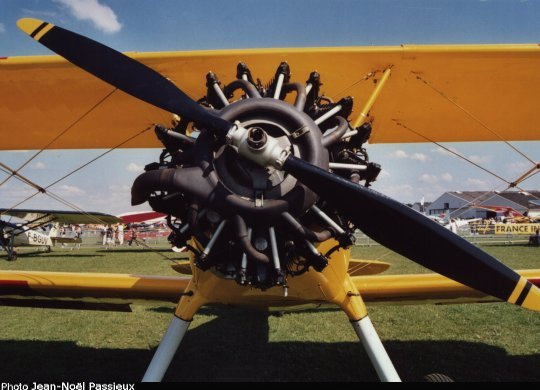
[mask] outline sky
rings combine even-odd
[[[503,43],[540,43],[540,0],[310,0],[232,0],[228,1],[202,0],[192,2],[172,0],[149,1],[143,0],[2,0],[0,16],[0,57],[51,54],[47,49],[30,39],[15,26],[20,17],[33,17],[45,20],[87,36],[121,51],[144,51],[279,47],[393,45],[406,44]],[[402,202],[431,201],[448,190],[500,190],[506,188],[502,181],[455,157],[433,144],[386,144],[368,146],[370,159],[382,165],[383,171],[373,188]],[[83,170],[52,187],[52,192],[85,210],[106,212],[114,214],[150,208],[146,204],[133,209],[130,205],[130,186],[146,164],[157,160],[160,151],[156,149],[114,150]],[[503,143],[459,143],[445,145],[510,181],[520,176],[531,164]],[[40,186],[45,186],[105,151],[99,150],[59,151],[45,151],[21,172]],[[12,178],[0,188],[0,207],[11,207],[36,191]],[[32,155],[32,151],[0,151],[0,162],[16,168]],[[63,209],[67,207],[44,195],[39,195],[17,207]],[[540,142],[515,142],[514,146],[536,161],[540,161]],[[540,188],[540,174],[522,184],[528,190]],[[6,175],[0,172],[0,183]]]

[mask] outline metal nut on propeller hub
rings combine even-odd
[[[258,127],[253,127],[248,130],[248,136],[247,140],[248,146],[249,146],[253,149],[259,149],[263,148],[266,144],[268,139],[266,133],[262,128]]]

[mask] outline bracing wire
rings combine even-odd
[[[39,187],[42,189],[37,192],[14,205],[4,211],[4,213],[9,211],[15,208],[29,200],[40,193],[50,194],[49,193],[48,189],[53,186],[64,180],[68,177],[79,171],[99,159],[116,149],[122,146],[128,142],[144,133],[152,128],[152,126],[149,126],[123,141],[112,148],[109,149],[92,159],[51,183],[45,187]],[[75,208],[75,210],[82,212],[88,215],[84,210],[74,205],[70,206],[70,208]],[[20,180],[25,183],[30,185],[27,181],[22,179],[18,173],[13,174]],[[61,199],[58,195],[53,194],[51,197],[55,196]],[[7,170],[1,169],[5,172]]]
[[[496,132],[490,128],[483,122],[469,111],[460,105],[455,101],[449,97],[443,92],[435,87],[428,81],[422,78],[420,75],[416,74],[416,79],[418,80],[430,88],[446,100],[458,108],[473,120],[498,138],[516,152],[536,166],[538,164],[530,158],[521,151],[519,150],[513,145],[502,137]]]
[[[12,177],[22,169],[26,166],[40,154],[56,141],[70,130],[87,116],[110,97],[118,88],[114,88],[113,90],[109,92],[74,121],[70,124],[41,149],[28,159],[20,166],[11,173],[1,183],[0,181],[0,186],[6,183]]]

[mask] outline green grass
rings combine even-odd
[[[203,308],[195,318],[165,378],[170,381],[193,380],[260,380],[373,381],[377,378],[345,315],[338,310],[328,309],[284,314],[280,317],[232,308]],[[424,375],[440,371],[460,381],[540,381],[540,315],[508,304],[472,304],[445,306],[426,305],[394,306],[369,306],[370,315],[400,375],[406,380],[421,380]],[[2,381],[56,381],[60,380],[139,381],[170,320],[174,305],[159,305],[133,305],[131,313],[4,307],[0,307],[0,377]],[[168,264],[160,255],[135,248],[109,251],[84,248],[79,251],[60,250],[39,255],[23,253],[16,262],[0,261],[2,269],[103,272],[117,272],[174,275]],[[482,247],[513,268],[540,268],[540,249],[523,246],[492,246]],[[379,246],[354,248],[355,258],[379,258],[392,264],[389,273],[407,273],[426,272],[423,268]],[[163,251],[162,255],[173,257],[173,252]]]

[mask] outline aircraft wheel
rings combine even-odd
[[[432,373],[434,374],[429,374],[424,376],[424,381],[429,382],[434,382],[438,383],[445,382],[454,382],[454,380],[448,376],[444,374],[436,373]]]
[[[17,252],[13,251],[12,253],[8,255],[8,261],[15,261],[17,258]]]

